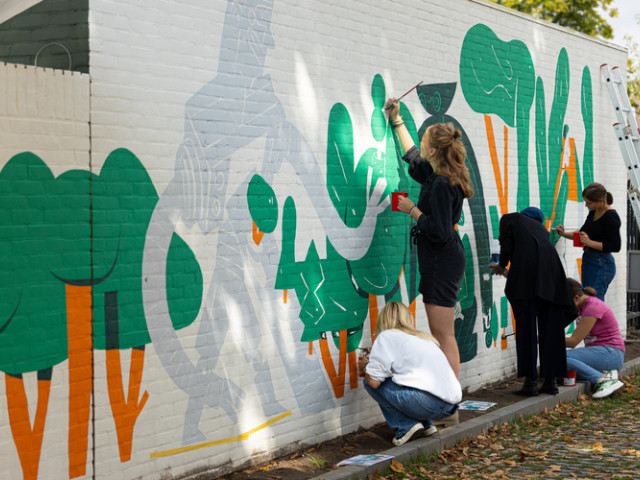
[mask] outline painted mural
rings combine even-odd
[[[355,349],[371,343],[379,304],[397,299],[419,309],[417,256],[406,217],[390,210],[390,192],[402,190],[417,200],[419,186],[410,178],[382,109],[388,94],[382,74],[372,77],[369,146],[355,145],[353,115],[343,103],[335,103],[326,118],[327,158],[318,159],[301,132],[292,124],[265,68],[266,53],[277,44],[270,31],[272,0],[229,1],[223,25],[218,73],[185,104],[184,138],[176,156],[173,179],[159,196],[136,154],[124,148],[111,152],[99,174],[73,169],[55,178],[45,161],[28,151],[12,157],[0,172],[0,221],[4,233],[0,240],[0,370],[4,373],[11,430],[24,479],[37,479],[52,376],[65,360],[69,373],[69,407],[67,432],[70,479],[86,474],[93,383],[92,350],[105,350],[108,394],[122,463],[132,459],[135,425],[149,397],[142,383],[146,345],[150,344],[168,376],[188,400],[181,437],[173,450],[155,453],[154,458],[247,438],[222,439],[201,427],[202,412],[210,408],[236,423],[248,399],[248,384],[220,374],[219,362],[226,342],[233,341],[252,368],[263,417],[255,421],[259,429],[290,414],[275,389],[265,348],[276,348],[301,416],[335,407],[348,389],[358,389]],[[457,228],[468,255],[455,323],[462,363],[472,361],[484,349],[507,348],[511,318],[507,299],[496,293],[488,267],[490,240],[496,238],[499,216],[536,202],[530,191],[529,162],[535,158],[540,205],[550,230],[564,219],[568,199],[577,202],[583,185],[593,181],[593,114],[590,70],[584,66],[580,91],[582,126],[565,124],[570,88],[569,57],[564,47],[558,50],[555,79],[537,77],[531,54],[523,41],[500,39],[487,25],[477,24],[467,31],[460,52],[459,83],[433,80],[417,88],[417,98],[400,106],[404,121],[416,143],[430,124],[449,121],[462,131],[475,191]],[[451,105],[459,86],[466,104],[485,120],[486,142],[472,143]],[[212,268],[205,270],[191,247],[177,234],[180,224],[195,230],[216,253]],[[38,396],[36,411],[30,415],[22,376],[37,371]],[[180,331],[190,325],[197,326],[194,357]],[[123,388],[121,352],[131,352],[128,389]],[[283,194],[281,189],[293,177],[306,193]],[[509,196],[508,169],[517,168],[516,195]],[[571,135],[571,127],[585,132],[581,155]],[[503,127],[504,157],[498,155],[495,129]],[[517,159],[508,159],[509,134],[515,133]],[[482,178],[479,164],[491,161],[494,178]],[[487,202],[486,190],[498,190],[499,205]],[[553,95],[547,106],[544,83],[553,81]]]
[[[146,228],[159,197],[143,165],[130,151],[120,149],[110,154],[99,175],[82,170],[70,170],[56,178],[43,160],[31,153],[22,153],[11,158],[0,172],[0,204],[2,229],[1,270],[2,325],[0,329],[0,368],[4,373],[10,424],[25,479],[37,478],[41,446],[50,394],[50,382],[60,363],[67,360],[69,383],[68,453],[70,479],[86,474],[91,399],[93,388],[92,349],[105,350],[109,400],[116,429],[121,462],[131,459],[134,425],[149,396],[141,388],[145,346],[151,342],[142,307],[142,259]],[[173,234],[167,260],[167,295],[173,326],[177,331],[195,321],[202,299],[202,276],[194,254],[179,236]],[[38,395],[35,419],[31,424],[22,374],[37,371]],[[128,390],[123,390],[120,356],[123,349],[132,351]]]

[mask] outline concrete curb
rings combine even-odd
[[[580,393],[589,393],[591,389],[589,382],[578,382],[575,387],[560,387],[560,393],[554,396],[543,394],[537,397],[528,398],[465,422],[453,427],[446,428],[427,438],[421,438],[410,442],[402,446],[389,449],[379,453],[392,456],[394,460],[403,463],[417,456],[438,453],[459,443],[464,439],[474,437],[489,430],[493,426],[511,422],[517,418],[536,414],[548,409],[554,408],[557,404],[569,402],[578,399]],[[384,471],[390,464],[391,460],[387,460],[371,466],[348,465],[339,469],[333,470],[312,478],[311,480],[364,480],[370,474],[374,475]],[[624,364],[620,372],[621,376],[632,374],[640,367],[640,358],[636,358]]]

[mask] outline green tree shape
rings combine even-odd
[[[348,333],[347,342],[347,352],[353,351],[359,345],[362,335],[362,327],[368,311],[368,297],[359,295],[355,288],[344,259],[339,255],[327,240],[327,259],[320,259],[313,241],[310,246],[304,261],[295,262],[295,242],[297,221],[295,203],[289,196],[284,203],[282,226],[283,232],[281,254],[275,286],[276,289],[293,289],[300,303],[299,317],[305,327],[300,341],[309,342],[327,337],[328,332],[333,332],[332,337],[337,344],[337,332],[346,329]],[[267,208],[258,209],[254,202],[258,202],[260,197],[252,197],[249,202],[251,213],[269,213]],[[263,223],[259,218],[254,217],[254,221]]]
[[[55,178],[46,164],[34,154],[26,152],[13,156],[0,172],[0,224],[3,232],[0,238],[0,370],[15,375],[27,372],[47,369],[67,359],[67,336],[65,286],[51,274],[51,270],[65,259],[50,255],[51,241],[57,229],[54,219],[48,219],[44,214],[57,199],[53,196]]]
[[[142,254],[148,221],[158,199],[149,177],[138,160],[129,151],[119,150],[106,160],[102,177],[83,170],[69,170],[55,179],[46,164],[36,156],[28,152],[14,156],[0,172],[0,203],[9,214],[0,219],[8,234],[2,237],[1,269],[4,281],[0,293],[2,311],[6,317],[0,325],[0,370],[20,379],[22,373],[36,370],[38,374],[38,404],[36,415],[42,422],[35,433],[28,427],[39,460],[44,419],[53,366],[68,358],[70,402],[68,436],[70,477],[83,476],[86,470],[91,395],[93,390],[92,367],[87,368],[92,348],[115,349],[132,345],[140,350],[150,341],[142,307]],[[193,253],[183,241],[174,236],[167,262],[167,293],[176,328],[186,326],[194,320],[200,305],[202,292],[202,277]],[[137,401],[143,363],[139,354],[135,373],[133,357],[127,399],[123,393],[118,351],[118,367],[107,361],[108,390],[116,424],[121,461],[130,460],[134,424],[148,397],[147,392]],[[28,403],[21,401],[24,384],[14,382],[10,408],[28,416]],[[71,299],[92,307],[79,307],[78,312],[67,308],[67,294],[71,290]],[[22,462],[27,446],[22,438],[14,440]],[[100,292],[114,300],[109,308],[102,308]],[[14,434],[22,435],[14,414],[10,423]],[[93,296],[91,303],[85,301],[88,294]],[[12,289],[3,287],[11,283],[14,278]],[[69,290],[67,286],[82,287]]]
[[[98,272],[110,270],[107,276],[93,287],[94,347],[98,349],[113,348],[124,349],[142,347],[150,342],[142,301],[142,258],[147,226],[159,198],[151,180],[143,165],[133,153],[125,149],[117,149],[108,156],[98,177],[94,179],[92,185],[94,249],[94,267]],[[174,328],[178,330],[191,324],[197,316],[201,305],[203,290],[203,278],[195,255],[181,237],[174,232],[168,254],[166,279],[168,306]]]
[[[581,192],[583,188],[582,185],[588,185],[594,181],[594,175],[593,158],[594,160],[593,145],[594,134],[593,129],[593,108],[592,85],[590,70],[588,66],[584,66],[582,74],[581,91],[581,110],[585,134],[582,169],[583,175],[583,183],[578,185],[578,192]],[[577,171],[577,180],[580,181],[580,175]],[[576,158],[576,166],[579,165]]]
[[[542,78],[538,77],[536,84],[535,114],[536,146],[536,161],[538,176],[540,203],[540,207],[547,218],[552,218],[555,203],[555,218],[553,227],[558,224],[563,223],[568,191],[568,179],[565,171],[560,180],[560,187],[556,198],[556,188],[561,168],[563,145],[568,137],[569,128],[564,122],[567,107],[570,84],[569,59],[566,50],[562,48],[559,54],[556,68],[554,94],[551,110],[549,114],[549,124],[547,129],[544,84]]]
[[[141,302],[141,260],[147,223],[159,198],[143,166],[133,154],[125,150],[116,150],[106,161],[100,177],[81,170],[67,171],[55,179],[48,166],[37,155],[27,152],[13,156],[0,173],[0,221],[3,227],[0,255],[2,281],[0,288],[0,370],[14,374],[41,370],[55,365],[67,359],[65,282],[76,285],[93,285],[95,303],[93,311],[95,348],[106,349],[103,292],[123,292],[119,300],[118,343],[122,349],[150,343]],[[194,254],[182,239],[174,235],[168,257],[167,282],[169,305],[175,328],[183,328],[195,320],[202,298],[202,276]],[[90,187],[94,208],[93,219],[90,208]],[[91,221],[93,224],[93,265],[92,254]]]
[[[534,100],[535,72],[531,54],[523,42],[516,40],[505,42],[499,39],[490,28],[482,24],[477,24],[469,29],[463,41],[460,58],[460,84],[467,103],[474,111],[484,114],[497,114],[508,126],[517,128],[518,162],[518,178],[517,209],[521,210],[529,205],[528,151],[529,141],[530,110]]]

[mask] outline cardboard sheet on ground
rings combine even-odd
[[[478,401],[468,400],[458,404],[460,410],[466,410],[485,411],[492,407],[496,405],[496,403],[490,402]]]
[[[342,466],[351,464],[356,465],[372,465],[383,461],[388,459],[392,459],[394,457],[389,455],[372,454],[367,455],[358,455],[342,461],[336,464],[338,466]]]

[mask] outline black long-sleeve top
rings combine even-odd
[[[408,150],[403,158],[409,163],[409,173],[413,179],[422,185],[417,205],[422,213],[417,222],[420,237],[433,246],[444,245],[451,241],[456,236],[455,227],[461,216],[464,195],[460,186],[451,186],[447,177],[436,174],[428,161],[420,157],[418,148],[414,146]]]
[[[598,220],[594,220],[595,211],[590,211],[585,222],[580,230],[585,232],[592,241],[602,242],[603,246],[603,253],[619,252],[621,248],[621,239],[620,234],[621,220],[614,208],[606,211]]]

